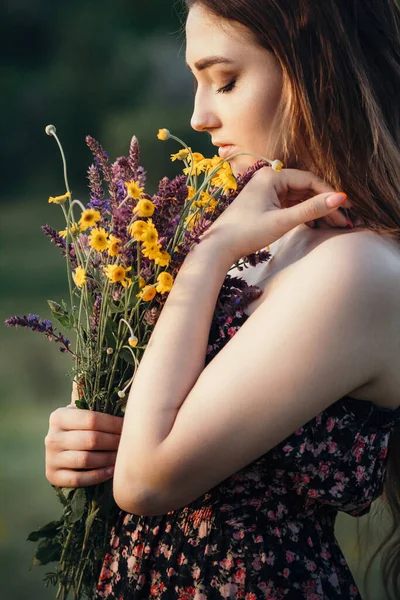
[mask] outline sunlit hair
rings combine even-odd
[[[280,63],[283,74],[283,91],[276,117],[280,125],[279,143],[283,144],[283,156],[278,157],[289,167],[294,160],[297,168],[306,163],[309,169],[338,190],[345,191],[354,207],[347,212],[353,221],[359,219],[361,226],[400,242],[400,11],[397,0],[299,0],[185,0],[185,15],[195,5],[200,5],[219,18],[219,26],[223,26],[222,18],[242,24],[252,33],[255,43],[272,52]],[[381,502],[391,518],[392,529],[371,558],[365,576],[364,584],[373,561],[382,549],[382,579],[388,596],[400,598],[400,540],[395,538],[400,528],[400,425],[390,436],[386,478]]]

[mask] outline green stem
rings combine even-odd
[[[63,166],[64,178],[67,191],[70,192],[67,175],[67,166],[65,157],[62,146],[54,129],[51,135],[53,135],[59,147],[62,158]]]

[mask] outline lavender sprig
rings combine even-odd
[[[88,146],[94,156],[95,164],[97,166],[99,166],[103,174],[105,181],[110,182],[112,178],[112,173],[108,155],[103,149],[100,143],[91,136],[87,135],[85,139]]]
[[[55,329],[51,321],[44,319],[40,319],[38,315],[30,314],[27,316],[15,316],[5,319],[5,324],[10,327],[21,327],[28,328],[41,333],[44,333],[46,338],[50,341],[54,341],[63,345],[64,346],[59,348],[60,352],[64,353],[68,352],[73,353],[70,349],[71,342]]]
[[[50,238],[51,242],[55,244],[59,248],[60,248],[62,252],[62,256],[65,257],[66,255],[66,241],[60,236],[56,230],[52,228],[47,225],[43,225],[41,228],[45,235]],[[73,244],[69,243],[68,252],[71,264],[74,268],[77,266],[77,262],[75,250]]]
[[[128,161],[132,170],[135,171],[138,169],[140,160],[140,148],[138,138],[134,135],[131,140],[130,144],[129,155]]]

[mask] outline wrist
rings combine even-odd
[[[209,264],[219,264],[222,270],[226,273],[238,259],[234,256],[230,244],[224,242],[223,238],[218,236],[215,232],[210,232],[209,236],[207,231],[201,238],[200,242],[193,245],[191,250],[188,255],[186,260],[191,257],[194,260],[204,261]]]

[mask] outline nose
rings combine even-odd
[[[202,97],[198,92],[195,98],[193,111],[190,123],[192,128],[196,131],[202,132],[203,131],[210,131],[216,128],[220,127],[220,120],[217,115],[211,104],[207,99],[203,93]]]

